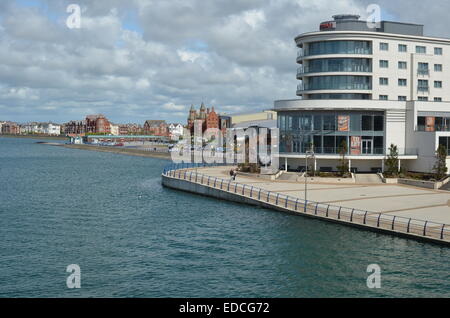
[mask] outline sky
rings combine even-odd
[[[333,14],[351,13],[367,17],[367,5],[374,3],[381,7],[382,19],[424,24],[426,35],[450,38],[450,29],[447,25],[447,14],[450,10],[450,0],[381,0],[377,2],[360,0],[109,0],[0,0],[0,119],[20,122],[37,121],[51,121],[59,123],[83,119],[88,114],[102,113],[114,123],[143,122],[148,119],[163,119],[169,122],[185,122],[191,103],[198,107],[202,101],[208,107],[214,106],[217,111],[229,114],[255,111],[272,108],[274,100],[296,98],[296,49],[294,37],[304,32],[317,31],[320,23],[330,19]],[[71,3],[81,7],[80,28],[69,28],[66,21],[73,13],[66,10]]]

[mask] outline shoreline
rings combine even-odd
[[[0,139],[1,137],[8,138],[12,138],[31,139],[35,139],[40,140],[38,139],[53,140],[67,140],[67,137],[63,136],[58,136],[42,135],[44,136],[36,135],[8,135],[0,134]]]
[[[152,152],[138,149],[122,148],[116,148],[99,146],[79,144],[64,144],[44,143],[40,144],[46,145],[57,146],[72,149],[86,150],[91,151],[104,152],[142,157],[146,157],[162,159],[169,160],[171,159],[170,153],[164,153]]]

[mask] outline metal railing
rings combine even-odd
[[[229,164],[199,164],[184,163],[180,164],[172,164],[165,167],[163,171],[164,176],[188,181],[207,186],[212,188],[247,197],[264,203],[273,206],[294,212],[322,218],[335,220],[346,223],[365,226],[381,230],[397,232],[407,234],[450,242],[450,226],[445,224],[397,216],[376,212],[367,211],[315,202],[310,200],[304,201],[302,199],[252,186],[235,182],[231,178],[227,179],[214,177],[199,173],[190,169],[195,168],[225,166]]]

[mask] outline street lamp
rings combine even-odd
[[[313,150],[307,150],[305,156],[305,204],[307,200],[307,187],[308,169],[308,156],[312,158],[313,160],[315,157],[315,155]]]

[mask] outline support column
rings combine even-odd
[[[399,158],[398,163],[398,172],[402,171],[401,170],[401,161]]]
[[[385,171],[385,161],[386,160],[382,159],[382,173],[386,172]]]
[[[314,156],[314,172],[317,171],[317,160]]]
[[[348,162],[349,162],[348,168],[349,166],[348,171],[351,172],[351,160],[350,158]]]
[[[285,172],[289,171],[288,170],[287,163],[287,157],[285,157]]]

